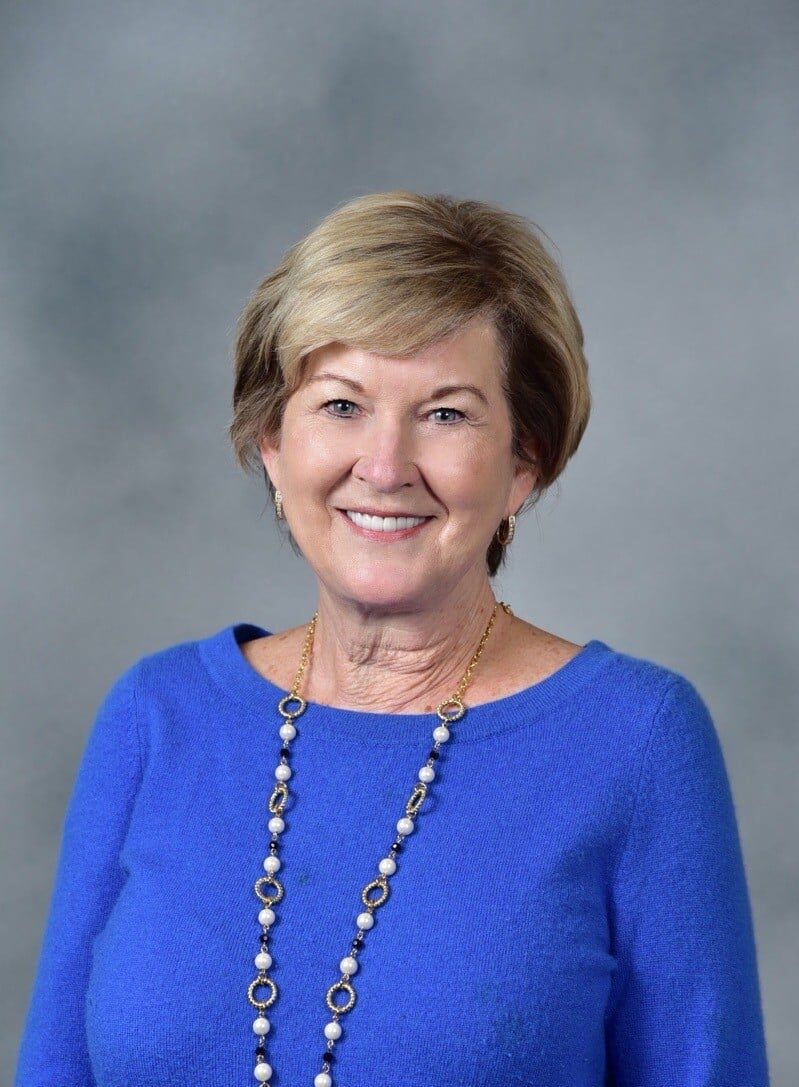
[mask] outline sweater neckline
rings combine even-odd
[[[565,700],[579,692],[615,652],[606,642],[595,638],[585,643],[578,653],[547,677],[517,692],[470,707],[468,703],[468,687],[465,698],[466,714],[453,726],[459,743],[475,740],[525,726],[534,718],[553,709]],[[260,718],[279,717],[277,703],[289,693],[258,672],[245,657],[240,648],[248,640],[271,635],[271,631],[251,622],[241,621],[226,626],[196,643],[202,661],[210,676],[227,697]],[[436,713],[390,713],[342,708],[310,701],[299,719],[312,734],[324,739],[346,736],[368,744],[432,742],[432,730],[440,722]]]

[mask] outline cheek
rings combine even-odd
[[[284,434],[283,449],[284,458],[293,479],[299,481],[307,481],[307,486],[318,490],[327,478],[336,478],[346,464],[347,453],[346,449],[340,440],[336,440],[327,427],[314,425],[313,421],[304,420],[301,425],[289,428]]]
[[[494,457],[485,456],[482,450],[463,442],[453,456],[441,457],[431,460],[429,479],[444,499],[448,498],[452,504],[461,508],[484,509],[495,501],[502,486],[501,466]]]

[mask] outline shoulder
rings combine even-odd
[[[623,740],[631,757],[630,767],[637,775],[659,773],[664,781],[681,779],[684,771],[699,776],[704,774],[723,775],[723,754],[719,734],[706,697],[700,692],[698,682],[676,668],[642,655],[612,649],[603,673],[606,705],[621,723]]]
[[[653,658],[646,654],[618,648],[600,639],[592,640],[605,650],[606,664],[604,678],[607,688],[629,701],[632,707],[642,709],[658,709],[666,699],[686,704],[700,697],[697,688],[687,675],[675,667]]]
[[[708,703],[700,690],[701,682],[675,666],[656,659],[644,653],[620,649],[599,638],[595,638],[586,643],[586,651],[591,654],[592,668],[585,668],[590,681],[581,687],[578,696],[582,711],[580,728],[590,727],[594,736],[616,753],[629,772],[634,774],[641,768],[648,748],[670,747],[675,758],[700,754],[713,757],[718,746],[718,739]]]
[[[678,669],[644,655],[612,649],[601,672],[598,699],[602,707],[601,720],[594,722],[598,733],[608,742],[596,746],[611,753],[612,764],[607,771],[619,785],[621,828],[615,853],[617,862],[625,852],[629,855],[647,835],[663,834],[662,848],[669,849],[669,827],[677,837],[687,825],[706,828],[721,824],[723,835],[735,821],[732,792],[721,738],[707,701],[696,681]]]
[[[166,680],[171,676],[179,675],[194,664],[199,658],[203,644],[212,638],[222,635],[221,631],[218,633],[161,645],[145,652],[135,660],[132,666],[139,674],[141,683]],[[230,629],[225,626],[224,631]]]
[[[671,734],[676,745],[687,744],[707,752],[715,742],[713,725],[707,705],[693,681],[679,669],[641,652],[623,650],[598,637],[590,638],[581,645],[518,619],[507,643],[506,663],[512,675],[524,675],[531,684],[561,672],[568,683],[569,696],[563,707],[569,712],[566,732],[569,742],[579,742],[584,749],[605,751],[624,781],[638,773],[654,732],[658,732],[664,743]]]
[[[624,692],[643,708],[647,707],[657,714],[672,713],[695,714],[700,711],[706,711],[706,706],[695,683],[686,674],[674,667],[646,656],[612,648],[608,663],[608,682],[621,692]]]
[[[536,660],[541,674],[547,674],[566,664],[587,649],[601,664],[594,678],[608,707],[617,710],[625,706],[627,711],[648,715],[657,711],[665,700],[694,708],[701,699],[695,686],[687,676],[675,668],[641,653],[619,649],[598,637],[589,640],[582,645],[520,620],[516,635],[516,663],[519,659]]]
[[[192,690],[201,686],[207,674],[206,659],[216,658],[228,645],[233,646],[235,625],[231,624],[198,637],[157,645],[134,658],[115,679],[109,693],[124,692],[140,710],[153,700],[168,699],[172,696],[185,700]]]
[[[194,729],[194,736],[206,713],[209,699],[220,686],[224,687],[224,672],[220,672],[220,666],[236,649],[236,624],[230,624],[208,634],[157,645],[135,657],[115,678],[106,692],[100,713],[124,712],[135,725],[143,767],[149,764],[152,751],[165,736],[187,740]]]

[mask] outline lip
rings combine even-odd
[[[424,516],[428,517],[432,515],[421,515],[404,511],[402,512],[380,512],[372,510],[366,510],[353,507],[337,507],[340,511],[345,512],[348,510],[370,516],[385,517],[415,517]]]
[[[349,528],[357,534],[365,538],[382,542],[391,542],[408,538],[422,531],[433,517],[429,517],[419,524],[406,529],[389,532],[374,530],[363,528],[350,519],[342,508],[335,508]]]

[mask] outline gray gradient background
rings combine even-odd
[[[130,3],[79,3],[7,5],[3,13],[0,394],[2,481],[2,956],[0,1081],[10,1081],[51,888],[65,805],[92,717],[113,677],[145,652],[247,619],[277,630],[307,620],[316,598],[312,571],[279,539],[259,481],[238,472],[227,444],[234,315],[280,253],[336,204],[362,192],[402,187],[490,199],[533,218],[556,242],[584,324],[595,406],[584,442],[555,493],[518,525],[510,563],[494,586],[519,615],[579,642],[595,637],[683,672],[697,685],[713,712],[732,780],[753,906],[773,1083],[799,1082],[796,804],[797,748],[796,406],[798,9],[791,3],[393,3]],[[53,993],[53,1035],[42,1039],[42,1059],[58,1041],[58,993]]]

